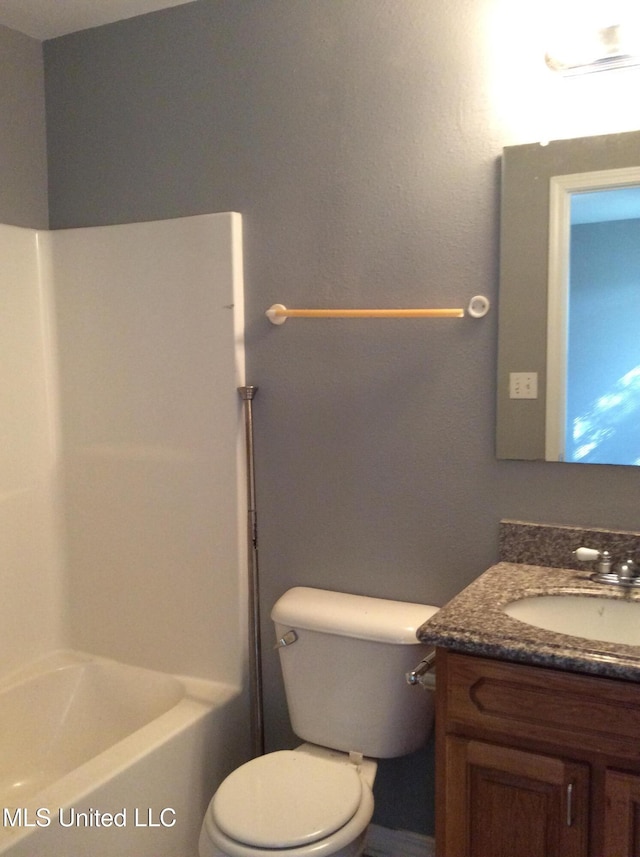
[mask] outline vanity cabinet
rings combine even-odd
[[[511,747],[448,735],[447,740],[448,773],[447,811],[452,822],[449,834],[447,855],[523,857],[588,857],[586,828],[589,776],[588,767],[551,756],[518,750]],[[462,823],[454,824],[452,819],[457,819]]]
[[[513,663],[437,649],[437,743],[436,852],[438,857],[640,857],[640,684]]]
[[[605,836],[604,855],[640,855],[640,776],[616,771],[607,771],[605,786]]]

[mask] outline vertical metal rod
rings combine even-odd
[[[251,720],[251,736],[253,753],[256,757],[264,754],[264,730],[260,632],[259,573],[258,556],[256,499],[252,401],[258,389],[254,386],[237,387],[244,404],[246,459],[248,516],[247,524],[249,585],[248,590],[249,635],[249,669]]]

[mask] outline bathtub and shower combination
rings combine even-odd
[[[242,408],[236,388],[244,383],[240,217],[225,213],[160,221],[43,233],[0,224],[1,284],[5,311],[0,319],[0,384],[16,391],[3,418],[4,459],[0,460],[0,553],[5,561],[0,619],[0,856],[5,857],[196,857],[199,832],[207,804],[221,780],[251,755],[247,672],[246,585],[246,505]]]
[[[129,854],[138,857],[193,857],[198,833],[210,797],[212,783],[217,783],[242,760],[246,737],[237,729],[245,711],[238,689],[221,683],[176,677],[74,652],[59,651],[45,657],[0,682],[0,812],[0,854],[15,857],[46,857]]]

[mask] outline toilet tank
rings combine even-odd
[[[434,711],[433,693],[420,685],[408,685],[406,676],[432,648],[418,641],[416,634],[418,627],[437,611],[435,607],[297,586],[286,592],[275,604],[271,614],[279,642],[279,652],[292,728],[296,735],[308,742],[343,751],[356,751],[375,758],[391,758],[412,752],[424,744],[432,728]]]

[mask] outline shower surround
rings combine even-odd
[[[242,412],[236,387],[244,385],[241,217],[233,212],[151,222],[46,232],[1,225],[0,318],[0,554],[5,595],[0,603],[0,679],[55,650],[74,650],[155,671],[222,684],[239,697],[226,737],[230,758],[215,767],[223,772],[248,753],[246,590],[246,508]]]

